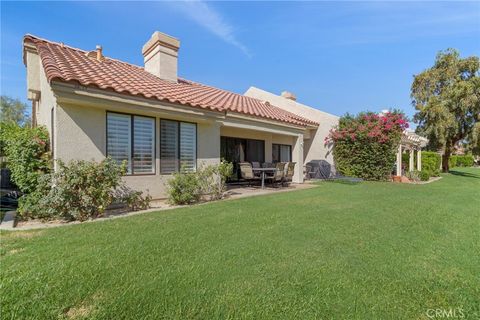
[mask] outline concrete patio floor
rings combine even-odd
[[[229,185],[227,191],[227,199],[234,199],[253,196],[284,192],[307,189],[315,186],[308,182],[301,184],[290,183],[288,187],[272,187],[268,186],[263,189],[259,186],[235,185]]]

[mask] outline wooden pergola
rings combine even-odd
[[[402,135],[401,142],[398,148],[396,166],[396,176],[402,176],[402,154],[404,150],[409,150],[409,167],[408,171],[410,172],[414,171],[414,153],[416,150],[417,156],[417,170],[420,171],[422,170],[421,154],[421,150],[427,145],[428,139],[418,135],[412,131],[405,130]]]

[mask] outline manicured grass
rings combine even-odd
[[[427,309],[461,309],[465,319],[478,319],[480,315],[480,169],[460,169],[438,181],[427,185],[404,185],[388,183],[363,183],[355,185],[324,183],[313,189],[215,203],[176,210],[152,213],[122,219],[30,232],[2,233],[1,284],[2,318],[46,319],[65,318],[137,319],[184,318],[210,319],[225,318],[278,319],[427,319]]]

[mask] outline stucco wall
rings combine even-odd
[[[76,159],[100,161],[106,157],[106,109],[70,104],[58,104],[56,116],[56,129],[57,135],[56,142],[57,148],[56,157],[65,161]],[[160,174],[159,140],[160,124],[160,118],[166,118],[157,112],[133,112],[129,109],[130,113],[156,117],[156,173],[152,175],[128,175],[123,178],[131,188],[149,193],[154,199],[165,198],[165,183],[172,176]],[[218,163],[220,152],[220,124],[213,121],[207,121],[197,122],[197,165]],[[122,109],[116,110],[109,107],[109,111],[125,112],[129,110]],[[195,122],[191,118],[189,121]]]
[[[37,125],[45,126],[49,133],[51,139],[52,135],[52,122],[51,120],[52,110],[56,105],[56,99],[48,82],[38,54],[28,51],[26,53],[27,77],[27,97],[28,95],[28,91],[37,91],[41,93],[39,101],[36,105],[36,109],[34,117],[36,117]]]
[[[60,104],[57,108],[55,123],[56,129],[56,158],[65,161],[76,159],[79,160],[91,160],[100,161],[105,158],[106,142],[106,111],[101,109],[72,105]]]
[[[328,134],[330,129],[337,124],[339,117],[302,104],[254,87],[250,87],[245,94],[247,96],[254,97],[264,101],[268,101],[272,104],[283,109],[299,115],[308,119],[316,121],[320,123],[319,128],[311,132],[311,136],[309,139],[305,138],[303,151],[304,153],[304,162],[306,163],[312,160],[319,160],[324,159],[333,164],[333,155],[331,154],[331,150],[324,145],[324,139]]]

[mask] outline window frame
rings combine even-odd
[[[290,161],[287,162],[292,162],[292,145],[286,144],[272,143],[272,162],[273,160],[273,145],[278,145],[278,157],[279,161],[277,162],[286,162],[284,161],[280,161],[281,159],[281,148],[282,146],[286,146],[289,147],[290,153],[289,151],[289,155]]]
[[[130,116],[130,126],[131,130],[130,135],[131,144],[130,149],[131,153],[131,157],[130,161],[131,165],[131,173],[125,173],[125,176],[149,176],[157,174],[157,167],[156,163],[157,157],[157,119],[156,117],[137,114],[131,113],[120,112],[107,110],[105,118],[106,124],[105,129],[106,135],[105,139],[106,151],[106,155],[108,158],[108,113],[117,114]],[[153,133],[153,154],[154,156],[152,160],[153,168],[153,172],[143,173],[135,173],[134,166],[134,116],[153,119],[154,124]]]
[[[164,175],[168,176],[180,172],[180,154],[181,150],[180,146],[181,142],[180,131],[181,131],[180,124],[183,123],[191,124],[195,125],[195,169],[191,172],[197,172],[198,166],[198,125],[196,122],[184,121],[166,118],[159,118],[159,128],[160,126],[159,135],[159,158],[160,170],[159,168],[160,175]],[[161,136],[162,132],[161,128],[162,124],[162,120],[167,121],[175,122],[178,124],[177,127],[178,142],[177,143],[177,154],[178,166],[174,172],[170,173],[162,173],[162,160],[161,153],[162,149]]]

